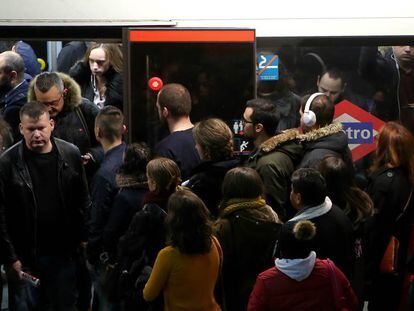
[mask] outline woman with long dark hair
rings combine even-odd
[[[414,136],[403,126],[395,122],[387,122],[381,131],[373,164],[371,168],[372,173],[370,177],[367,191],[374,203],[374,215],[369,234],[370,248],[368,254],[369,281],[371,285],[371,296],[369,300],[369,310],[397,310],[403,290],[403,281],[407,266],[406,267],[410,238],[410,232],[414,217],[412,192],[414,183]],[[399,240],[398,252],[396,256],[398,260],[395,265],[384,265],[384,256],[393,236]]]
[[[87,50],[83,59],[76,63],[69,71],[69,75],[74,78],[81,88],[82,96],[88,99],[99,107],[110,105],[116,106],[122,110],[123,100],[123,80],[122,76],[123,64],[123,57],[122,52],[118,44],[110,43],[93,43]]]
[[[209,213],[205,205],[200,198],[189,190],[179,190],[170,197],[168,204],[168,215],[166,219],[168,234],[168,246],[160,251],[155,262],[151,275],[143,291],[144,299],[151,302],[163,292],[164,300],[164,310],[221,310],[214,298],[214,289],[218,277],[221,258],[221,249],[217,240],[212,234],[212,230],[209,220]]]
[[[334,204],[341,208],[352,222],[354,234],[354,252],[355,264],[351,280],[352,286],[359,298],[363,298],[364,281],[365,279],[364,262],[366,255],[366,243],[364,231],[366,227],[365,225],[373,213],[373,203],[368,194],[357,187],[354,180],[353,175],[342,158],[336,155],[326,155],[320,163],[318,169],[326,181],[328,196]],[[364,300],[360,299],[362,305]]]

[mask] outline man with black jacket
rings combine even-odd
[[[283,225],[282,231],[287,230],[292,231],[295,224],[300,220],[310,220],[316,225],[316,234],[313,247],[318,258],[323,259],[330,258],[348,277],[352,276],[354,259],[354,247],[352,223],[342,210],[337,206],[333,204],[327,194],[326,182],[323,177],[317,170],[310,168],[302,168],[294,172],[291,179],[292,183],[292,189],[290,197],[292,206],[297,210],[297,214]]]
[[[85,98],[81,98],[81,93],[79,85],[71,78],[67,74],[52,72],[43,72],[32,80],[29,87],[28,96],[28,101],[38,101],[44,104],[48,107],[50,116],[54,120],[55,124],[54,136],[72,143],[79,148],[83,158],[88,179],[89,181],[96,171],[103,157],[103,151],[95,137],[94,132],[94,125],[95,119],[99,111],[98,107]]]
[[[103,238],[105,226],[106,226],[113,206],[114,199],[119,190],[116,181],[116,175],[123,162],[123,158],[126,146],[122,139],[122,137],[126,129],[124,122],[124,117],[120,109],[113,106],[105,106],[100,111],[96,118],[95,127],[95,133],[96,137],[101,144],[104,150],[105,156],[99,169],[92,180],[91,187],[91,196],[92,202],[91,213],[91,217],[89,225],[89,236],[87,250],[88,267],[90,271],[92,282],[94,286],[95,294],[94,299],[98,300],[100,307],[110,305],[102,290],[102,276],[108,262],[107,254],[103,252]]]
[[[26,271],[41,279],[40,295],[47,299],[35,302],[40,310],[73,310],[76,300],[74,255],[81,242],[86,240],[85,220],[84,215],[90,204],[85,174],[79,150],[72,144],[51,137],[55,122],[50,117],[46,106],[37,102],[30,102],[22,107],[20,114],[20,131],[24,138],[0,156],[0,260],[5,263],[10,296],[10,310],[28,310],[28,304],[34,302],[29,299],[22,278],[22,271]]]

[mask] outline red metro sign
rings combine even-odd
[[[352,153],[353,161],[355,162],[376,149],[376,143],[378,139],[378,135],[382,127],[386,123],[364,110],[346,100],[342,100],[339,104],[335,105],[334,121],[342,123],[343,129],[349,140],[349,147]]]

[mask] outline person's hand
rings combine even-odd
[[[83,165],[85,165],[89,163],[91,161],[92,161],[93,158],[91,154],[90,153],[86,153],[86,154],[81,156],[82,161]]]
[[[12,264],[12,268],[13,268],[20,279],[22,278],[21,275],[22,269],[22,265],[20,261],[18,260],[17,260]]]

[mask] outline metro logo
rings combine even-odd
[[[344,131],[348,137],[349,143],[349,147],[352,153],[353,161],[356,161],[375,150],[379,132],[384,124],[384,122],[357,106],[346,100],[343,100],[335,106],[335,110],[334,121],[342,123]]]
[[[346,133],[349,141],[349,144],[372,144],[374,141],[374,136],[373,127],[372,123],[360,122],[361,123],[353,122],[342,122],[344,132]]]

